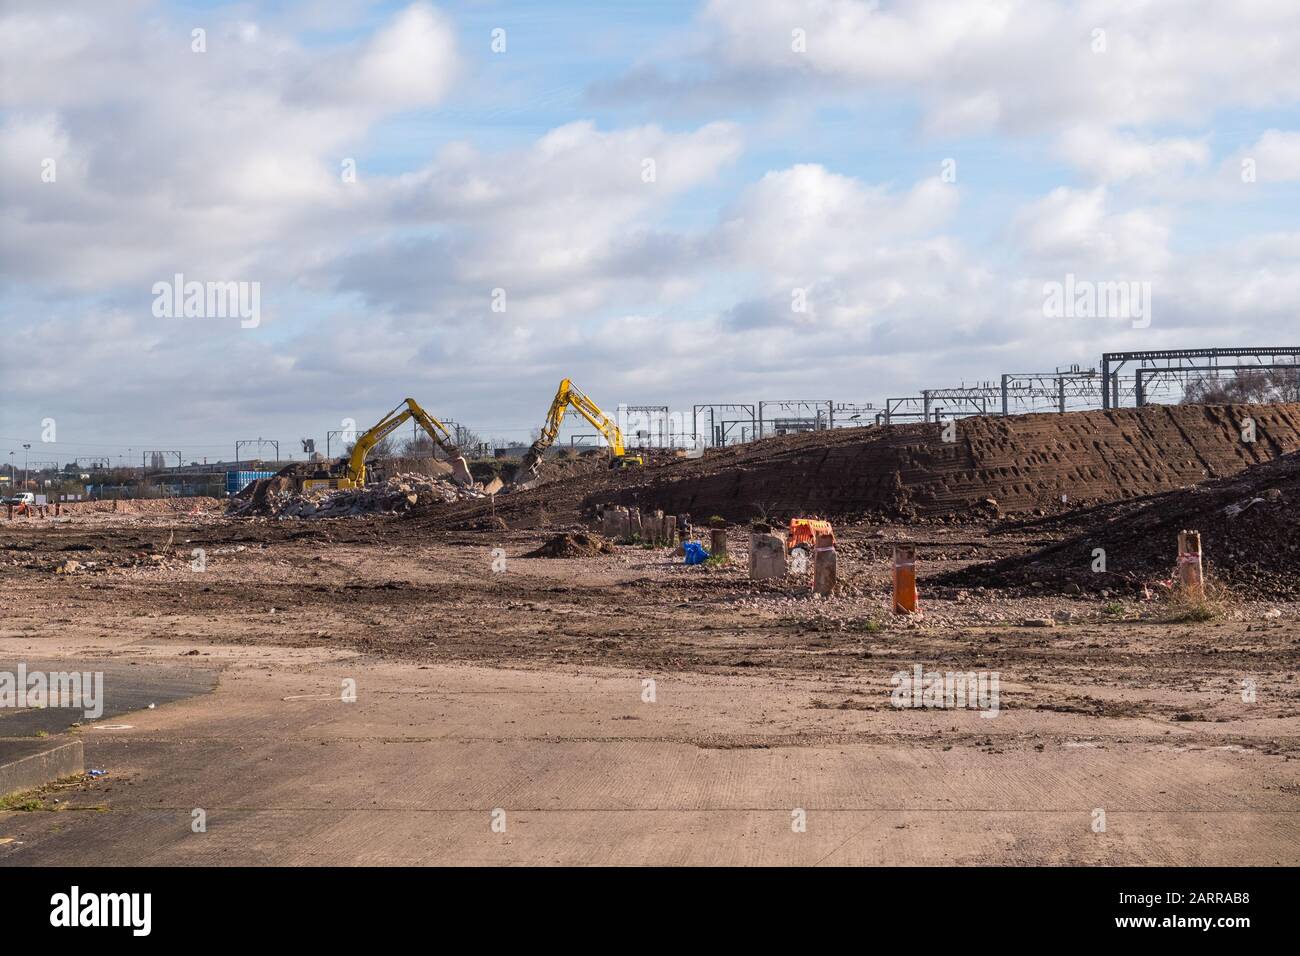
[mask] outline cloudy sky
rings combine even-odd
[[[620,3],[490,2],[0,0],[0,288],[5,323],[0,355],[0,454],[32,441],[34,460],[179,449],[186,459],[232,457],[235,439],[277,437],[285,451],[352,418],[365,427],[407,394],[486,436],[528,439],[560,378],[570,376],[604,406],[809,398],[861,402],[1077,363],[1091,368],[1104,350],[1300,342],[1300,5],[1293,0],[919,0],[640,0]],[[1086,282],[1150,282],[1150,324],[1122,316],[1045,317],[1044,285],[1071,274]],[[240,283],[260,296],[255,321],[238,314],[160,315],[160,286],[180,274],[186,283]]]

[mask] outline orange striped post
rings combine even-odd
[[[1204,597],[1202,554],[1200,536],[1198,531],[1183,530],[1178,533],[1178,577],[1181,589],[1189,596],[1199,600]]]
[[[896,545],[894,549],[893,584],[893,612],[901,614],[906,613],[913,614],[919,611],[915,569],[916,559],[915,545]]]

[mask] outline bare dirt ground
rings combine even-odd
[[[60,813],[0,813],[0,862],[938,863],[1300,864],[1299,604],[1228,599],[1209,621],[1125,594],[1057,594],[926,587],[929,578],[981,562],[1030,552],[1063,536],[1048,529],[992,534],[989,524],[838,524],[841,596],[812,599],[806,576],[759,584],[747,580],[738,530],[729,567],[686,567],[665,550],[619,545],[614,554],[579,558],[524,557],[547,539],[541,530],[438,531],[433,517],[268,523],[234,521],[214,515],[94,515],[0,526],[0,666],[28,658],[210,664],[221,676],[214,694],[159,707],[112,734],[83,726],[88,767],[109,764],[110,775],[61,791]],[[920,665],[926,670],[998,673],[999,713],[893,707],[891,677]],[[909,621],[887,614],[891,544],[900,539],[919,546],[923,618]],[[220,840],[187,843],[193,807],[225,820]],[[337,701],[339,680],[352,674],[363,691],[352,708]],[[514,830],[491,830],[489,814],[514,808]]]

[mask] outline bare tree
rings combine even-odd
[[[406,441],[402,450],[403,456],[411,458],[421,458],[434,457],[434,442],[426,435],[419,435]]]
[[[1291,402],[1300,401],[1300,364],[1277,368],[1239,371],[1232,378],[1221,378],[1213,374],[1203,374],[1189,381],[1184,391],[1183,404],[1218,404]]]

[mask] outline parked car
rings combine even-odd
[[[31,492],[21,492],[5,500],[5,504],[19,505],[26,504],[31,505],[35,503],[35,495]]]

